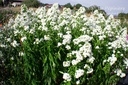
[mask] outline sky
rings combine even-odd
[[[74,5],[78,3],[82,4],[82,5],[87,7],[94,6],[94,5],[99,6],[99,7],[107,12],[107,14],[111,14],[116,15],[119,13],[128,13],[128,0],[39,0],[40,2],[45,3],[53,4],[54,3],[60,3],[58,4],[62,5],[69,3],[72,3],[70,4]]]

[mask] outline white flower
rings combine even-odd
[[[93,69],[92,68],[88,68],[87,73],[88,74],[92,73],[93,71]]]
[[[75,65],[79,63],[80,61],[81,60],[77,60],[73,59],[72,61],[72,65]]]
[[[27,39],[26,37],[22,37],[21,40],[22,42]]]
[[[11,57],[11,60],[14,60],[14,57]]]
[[[72,48],[68,45],[67,44],[65,48],[68,50],[70,50]]]
[[[56,34],[60,37],[63,37],[63,34],[61,33]]]
[[[98,9],[97,11],[96,9],[94,12],[94,15],[98,15],[99,13]]]
[[[63,39],[64,38],[62,42],[63,45],[68,44],[70,44],[72,36],[71,34],[66,34],[68,35],[63,35]]]
[[[7,41],[10,42],[11,40],[11,38],[7,38]]]
[[[63,64],[64,67],[69,67],[70,65],[70,61],[64,61]]]
[[[118,75],[116,76],[120,76],[122,78],[126,76],[126,74],[121,71],[123,70],[119,69],[116,69],[114,72]]]
[[[33,27],[32,29],[30,29],[29,33],[32,34],[34,34],[35,30]]]
[[[83,69],[80,69],[76,70],[75,74],[75,78],[78,78],[84,75],[84,70]]]
[[[71,81],[71,77],[70,74],[66,73],[63,74],[63,79],[67,81]]]
[[[123,54],[119,55],[122,56],[123,56]]]
[[[80,84],[80,80],[77,80],[76,83],[77,85]]]
[[[111,55],[113,56],[108,58],[108,63],[109,61],[111,66],[112,65],[117,61],[117,59],[114,54]]]
[[[90,68],[89,65],[85,64],[84,67],[84,69],[86,69]]]
[[[99,49],[99,46],[94,47],[97,49]]]
[[[59,41],[57,47],[60,47],[62,45]]]
[[[94,57],[89,57],[88,60],[88,62],[93,63],[95,59]]]
[[[67,57],[71,57],[73,55],[71,53],[67,53]]]
[[[103,66],[107,61],[108,60],[103,60]]]
[[[126,74],[125,73],[121,73],[120,76],[122,78],[126,76]]]
[[[15,47],[19,45],[15,39],[11,44],[14,48]]]
[[[83,61],[83,57],[79,51],[77,52],[76,53],[76,59],[81,61],[82,59]]]
[[[122,70],[120,69],[118,69],[116,70],[117,76],[121,76],[120,75],[122,72]]]
[[[105,36],[99,36],[99,40],[104,40]]]
[[[50,40],[50,39],[49,35],[44,35],[44,40]]]
[[[35,41],[33,44],[39,44],[40,41],[37,37]]]
[[[87,35],[81,35],[81,36],[73,40],[74,44],[79,44],[81,42],[87,42],[92,40],[92,37],[91,37]]]
[[[24,30],[27,31],[29,28],[29,26],[24,26]]]
[[[0,44],[0,47],[4,47],[3,48],[7,46],[3,44]]]
[[[48,28],[46,26],[42,26],[42,31],[45,30],[43,31],[48,31]]]
[[[19,52],[19,56],[23,56],[25,54],[23,52]]]

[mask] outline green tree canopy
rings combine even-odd
[[[40,6],[40,2],[37,0],[24,0],[23,3],[24,4],[28,7],[36,7],[36,8]]]
[[[73,9],[73,6],[69,3],[68,3],[63,6],[68,8]]]
[[[76,9],[79,9],[82,5],[78,3],[78,4],[75,5]]]

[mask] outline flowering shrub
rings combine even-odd
[[[10,49],[10,53],[5,53],[9,58],[9,66],[11,66],[11,71],[10,69],[12,75],[9,80],[12,84],[24,84],[31,85],[29,84],[36,85],[40,84],[49,85],[59,85],[57,84],[66,85],[86,84],[89,85],[110,85],[116,83],[120,77],[122,78],[126,76],[125,72],[128,67],[128,59],[126,53],[128,50],[128,41],[126,40],[127,32],[127,28],[121,26],[120,21],[116,19],[111,15],[106,19],[102,14],[95,10],[93,14],[87,17],[85,13],[86,11],[84,7],[81,7],[78,11],[74,12],[68,8],[64,8],[62,12],[58,9],[58,4],[54,4],[50,9],[46,10],[45,7],[38,8],[36,11],[29,9],[23,4],[21,8],[21,13],[17,15],[16,19],[10,19],[6,27],[10,34],[4,38],[5,42],[3,44],[1,41],[1,48],[5,49]]]

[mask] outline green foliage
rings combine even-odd
[[[78,9],[83,5],[79,4],[77,4],[75,5],[76,9]]]
[[[118,16],[119,19],[124,20],[128,20],[128,13],[119,13]]]
[[[17,13],[11,10],[0,10],[0,23],[5,24],[3,23],[7,23],[10,18],[15,16]]]
[[[121,20],[122,26],[124,26],[128,27],[128,13],[119,13],[117,17],[117,18]],[[127,29],[128,29],[128,28],[127,27]]]
[[[68,3],[63,6],[67,8],[73,9],[73,6],[69,3]]]
[[[0,63],[0,67],[4,68],[4,70],[0,71],[0,81],[3,81],[7,85],[66,85],[75,85],[78,83],[85,85],[109,85],[114,84],[118,81],[120,76],[122,77],[124,71],[127,66],[123,60],[127,58],[126,54],[128,45],[125,38],[126,36],[126,29],[121,26],[119,21],[114,19],[112,15],[106,18],[96,9],[93,14],[89,17],[85,15],[85,8],[81,6],[78,11],[72,13],[72,10],[65,8],[61,12],[59,9],[58,4],[54,4],[49,10],[45,9],[45,7],[38,8],[36,11],[29,9],[24,5],[21,6],[21,13],[16,15],[15,19],[10,19],[7,25],[5,25],[5,29],[0,31],[0,60],[3,63]],[[119,68],[122,72],[119,73],[115,71],[119,70]],[[68,74],[65,77],[64,74]],[[122,57],[121,55],[125,55]],[[115,37],[118,36],[119,38]]]
[[[36,7],[36,8],[40,6],[40,2],[37,0],[24,0],[23,3],[24,4],[28,7]]]

